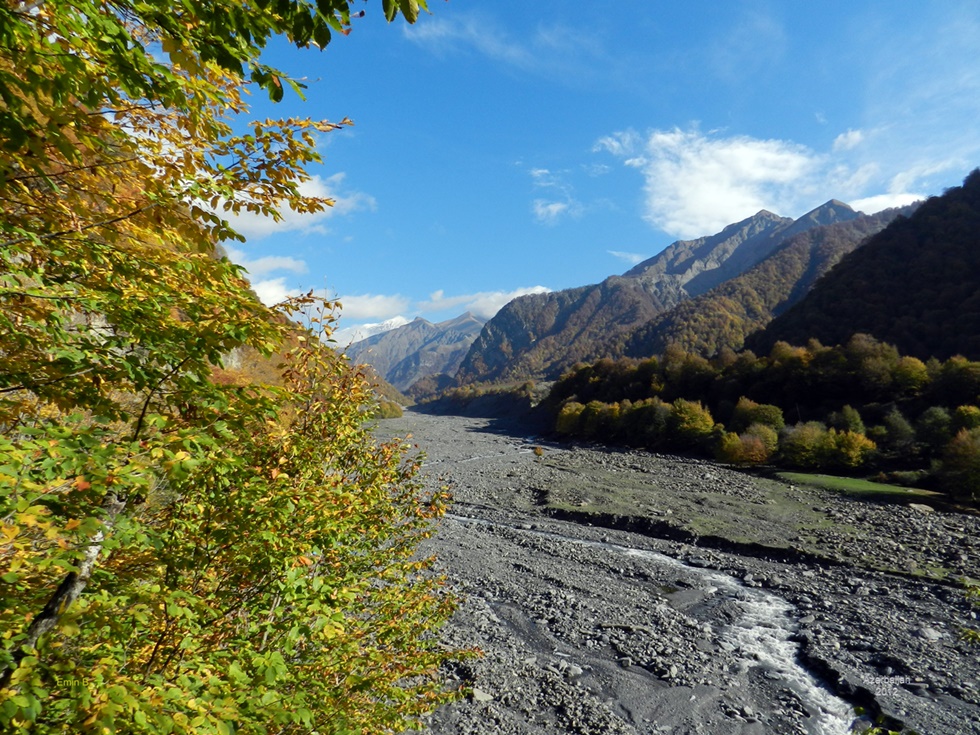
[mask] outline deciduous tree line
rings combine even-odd
[[[774,463],[793,467],[882,474],[900,482],[936,484],[958,499],[980,499],[980,364],[957,356],[943,362],[903,356],[894,348],[864,335],[854,335],[844,346],[826,347],[813,340],[804,348],[778,342],[768,356],[724,350],[712,360],[671,347],[663,356],[642,360],[604,360],[576,367],[555,384],[546,403],[554,413],[557,431],[566,435],[656,449],[711,453],[724,461],[745,464]]]

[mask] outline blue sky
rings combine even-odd
[[[592,284],[658,252],[675,240],[707,235],[763,209],[795,217],[834,197],[868,213],[957,186],[980,159],[980,5],[972,1],[724,2],[700,0],[678,3],[631,0],[610,4],[541,0],[430,0],[430,13],[413,26],[384,23],[380,1],[371,0],[347,37],[337,36],[324,52],[273,45],[265,58],[310,85],[305,103],[289,95],[277,106],[255,96],[254,116],[301,116],[336,121],[349,116],[356,126],[321,137],[324,165],[312,168],[308,191],[336,197],[337,205],[323,216],[288,216],[279,225],[244,217],[233,223],[248,239],[230,252],[249,272],[257,292],[267,301],[312,288],[342,299],[341,343],[360,325],[420,315],[436,322],[470,310],[488,317],[515,294]]]

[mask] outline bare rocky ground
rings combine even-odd
[[[428,456],[423,470],[427,483],[451,488],[456,502],[425,551],[434,553],[462,604],[441,635],[447,646],[481,649],[483,656],[453,665],[446,675],[469,692],[465,700],[436,712],[429,724],[430,735],[575,733],[840,734],[867,723],[853,707],[924,735],[980,734],[980,651],[960,639],[963,626],[976,626],[976,615],[956,581],[963,575],[979,576],[980,518],[873,502],[804,486],[794,487],[690,459],[595,447],[546,445],[485,420],[406,413],[406,417],[381,423],[380,434],[411,437]]]

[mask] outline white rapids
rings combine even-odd
[[[799,647],[792,639],[797,627],[793,615],[793,606],[784,599],[760,589],[749,587],[723,573],[690,565],[663,554],[607,542],[591,541],[540,530],[527,530],[508,524],[470,517],[446,515],[464,522],[506,527],[513,531],[601,549],[646,560],[662,566],[680,569],[703,580],[704,589],[715,595],[724,595],[736,602],[742,613],[740,617],[721,631],[722,635],[739,653],[746,666],[762,666],[774,675],[786,687],[794,692],[811,713],[807,723],[807,735],[851,735],[855,721],[853,706],[837,696],[799,663]]]

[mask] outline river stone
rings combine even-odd
[[[476,702],[488,702],[493,701],[494,698],[493,695],[478,688],[474,687],[473,692],[473,700]]]

